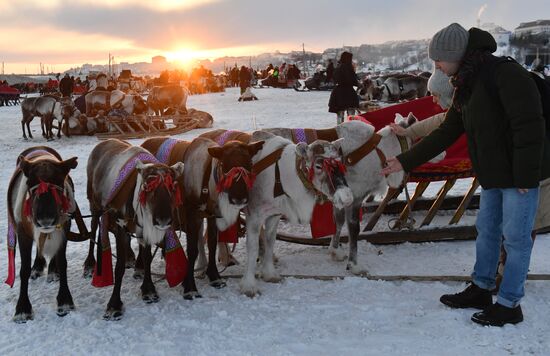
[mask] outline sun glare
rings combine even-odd
[[[168,61],[176,63],[185,68],[189,68],[198,57],[196,52],[191,49],[181,49],[174,51],[166,54]]]

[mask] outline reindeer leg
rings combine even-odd
[[[187,246],[188,268],[187,274],[183,282],[184,292],[183,297],[187,300],[191,300],[194,298],[198,298],[202,297],[198,292],[195,282],[194,271],[195,262],[198,254],[198,237],[200,229],[200,225],[204,221],[194,213],[191,208],[186,212],[187,228]]]
[[[208,263],[205,250],[205,242],[208,237],[208,233],[204,234],[203,224],[200,225],[198,244],[198,258],[196,263],[195,272],[198,278],[204,278],[205,276],[206,270],[208,266]]]
[[[134,268],[136,263],[136,257],[134,252],[131,246],[131,238],[128,234],[127,245],[126,244],[127,249],[126,268]]]
[[[153,282],[151,276],[151,264],[152,260],[151,247],[150,245],[145,245],[140,249],[140,253],[143,257],[144,267],[144,276],[143,281],[141,287],[142,300],[148,304],[155,303],[159,301],[159,297],[157,293]]]
[[[106,320],[120,320],[123,315],[123,303],[120,297],[120,293],[122,281],[125,272],[126,248],[126,241],[127,237],[124,229],[117,225],[116,242],[117,259],[115,267],[115,283],[111,297],[108,303],[106,312],[103,317]]]
[[[21,257],[20,280],[20,289],[19,296],[13,321],[17,323],[24,323],[29,320],[33,320],[33,314],[32,307],[28,295],[28,283],[31,272],[31,260],[33,239],[30,237],[25,235],[19,228],[17,236],[19,246],[19,250]]]
[[[25,119],[24,117],[21,121],[22,132],[23,134],[23,139],[27,140],[27,137],[25,131]],[[32,137],[30,133],[30,128],[29,130],[29,135],[32,139]]]
[[[333,216],[336,227],[335,234],[332,236],[329,248],[329,253],[331,257],[334,261],[343,261],[346,256],[344,250],[341,248],[340,243],[341,230],[345,222],[345,209],[337,209],[335,206],[333,209]]]
[[[94,243],[96,238],[99,218],[96,214],[92,214],[91,225],[89,248],[88,254],[84,262],[83,267],[83,278],[91,278],[96,264],[96,261],[94,255],[94,249],[95,245]]]
[[[47,138],[46,129],[45,131],[46,125],[45,120],[42,116],[41,118],[41,124],[42,136],[45,138]]]
[[[262,219],[258,216],[253,217],[249,215],[246,220],[247,232],[246,244],[247,248],[247,260],[245,272],[240,282],[240,286],[241,292],[251,298],[258,294],[259,290],[257,286],[255,274],[258,255],[259,243],[259,237],[260,229],[263,224]]]
[[[352,273],[357,275],[365,272],[364,268],[358,265],[357,258],[357,240],[359,233],[360,228],[359,215],[359,211],[361,207],[361,203],[355,203],[351,206],[346,208],[346,216],[349,235],[349,254],[347,267]]]
[[[34,263],[32,267],[31,272],[30,279],[34,280],[43,275],[44,270],[46,265],[46,261],[42,254],[37,247]]]
[[[67,279],[67,268],[66,251],[67,241],[65,238],[56,255],[56,260],[57,268],[59,275],[59,288],[57,298],[57,315],[61,317],[66,315],[72,310],[74,310],[75,306],[68,286]],[[66,234],[70,230],[66,227]]]
[[[48,273],[46,281],[49,283],[59,281],[60,276],[59,274],[59,270],[55,258],[52,258],[49,263],[48,266]]]
[[[226,287],[226,282],[222,280],[217,268],[216,259],[216,253],[218,238],[218,230],[215,222],[215,218],[208,218],[207,229],[208,227],[208,250],[209,254],[208,265],[206,273],[210,281],[211,286],[218,289]]]
[[[261,276],[264,281],[273,283],[277,283],[281,281],[281,276],[275,269],[273,256],[274,254],[274,247],[276,236],[276,232],[278,224],[280,219],[280,215],[276,215],[268,218],[265,223],[265,227],[264,232],[265,240],[264,255],[263,259]]]
[[[139,280],[144,278],[144,248],[141,244],[139,244],[139,248],[138,255],[135,261],[133,278]]]

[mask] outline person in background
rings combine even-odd
[[[359,99],[353,87],[358,85],[356,74],[352,62],[352,53],[346,51],[341,54],[339,62],[334,72],[334,81],[336,85],[331,93],[329,101],[329,112],[337,114],[337,123],[339,124],[344,121],[345,110],[349,115],[354,115],[359,105]]]
[[[74,83],[72,79],[70,77],[68,73],[65,73],[64,77],[60,80],[59,85],[59,90],[63,97],[71,97],[73,91]]]
[[[251,72],[248,68],[243,65],[240,69],[239,74],[239,79],[240,93],[241,95],[245,92],[246,88],[250,87],[251,79],[252,81],[252,76]]]
[[[382,170],[382,174],[388,174],[402,170],[409,172],[443,151],[458,139],[462,133],[466,133],[472,165],[481,186],[480,206],[476,222],[477,235],[476,244],[476,259],[472,275],[472,283],[460,293],[443,295],[439,301],[452,308],[475,308],[483,310],[472,315],[471,320],[482,325],[500,326],[522,322],[523,315],[520,303],[523,296],[533,243],[531,236],[539,197],[539,181],[550,177],[550,146],[547,140],[540,96],[535,83],[530,74],[521,66],[511,61],[496,65],[497,58],[491,54],[496,51],[496,42],[490,33],[473,27],[468,31],[458,24],[454,23],[434,34],[429,45],[429,57],[435,61],[435,66],[449,76],[455,89],[453,103],[442,124],[408,151],[389,159],[387,167]],[[496,286],[496,274],[502,240],[507,254],[502,281],[494,305],[491,292]],[[484,80],[487,73],[493,73],[499,96],[495,97],[487,90]]]
[[[334,69],[334,64],[331,58],[330,60],[329,58],[326,70],[326,80],[327,82],[331,82],[333,81]]]

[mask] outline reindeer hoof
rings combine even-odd
[[[146,303],[148,304],[157,303],[160,299],[157,293],[155,292],[151,292],[142,295],[142,300]]]
[[[254,298],[256,295],[260,295],[261,294],[255,283],[250,283],[242,281],[241,282],[240,289],[243,294],[250,298]]]
[[[74,310],[75,308],[74,304],[67,304],[59,306],[58,307],[56,313],[59,317],[63,317],[70,313],[70,311]]]
[[[262,280],[269,283],[278,283],[282,281],[282,277],[277,273],[272,273],[274,274],[262,274]]]
[[[342,248],[338,247],[338,248],[329,247],[329,253],[333,261],[341,262],[342,261],[347,257],[345,252]]]
[[[122,310],[108,309],[103,316],[103,319],[107,321],[117,321],[123,318],[123,312]]]
[[[133,278],[137,280],[142,280],[144,276],[144,270],[140,269],[135,269],[133,274]]]
[[[55,282],[59,281],[60,277],[58,273],[49,273],[46,280],[48,284],[49,283]]]
[[[29,313],[20,313],[15,315],[12,320],[16,323],[20,324],[25,323],[30,320],[33,320],[34,316],[32,311]]]
[[[91,268],[85,267],[83,271],[83,278],[87,279],[91,279],[93,276],[93,272],[94,268],[92,266]]]
[[[224,280],[220,279],[210,282],[210,286],[211,286],[217,289],[221,289],[226,287],[227,285],[227,284]]]
[[[44,272],[39,270],[32,270],[31,273],[30,278],[31,280],[35,280],[40,277],[44,274]]]
[[[196,298],[202,298],[202,295],[197,291],[191,291],[183,294],[183,298],[186,300],[192,300]]]

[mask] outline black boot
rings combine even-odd
[[[444,295],[439,299],[442,303],[452,308],[471,308],[484,309],[492,305],[492,295],[490,291],[483,289],[479,287],[472,282],[465,290],[459,293],[455,294],[448,294]]]
[[[516,324],[523,321],[523,316],[521,306],[519,305],[514,308],[509,308],[497,303],[490,306],[483,311],[472,314],[471,320],[477,323],[482,325],[493,326],[498,326],[500,327],[506,324]]]

